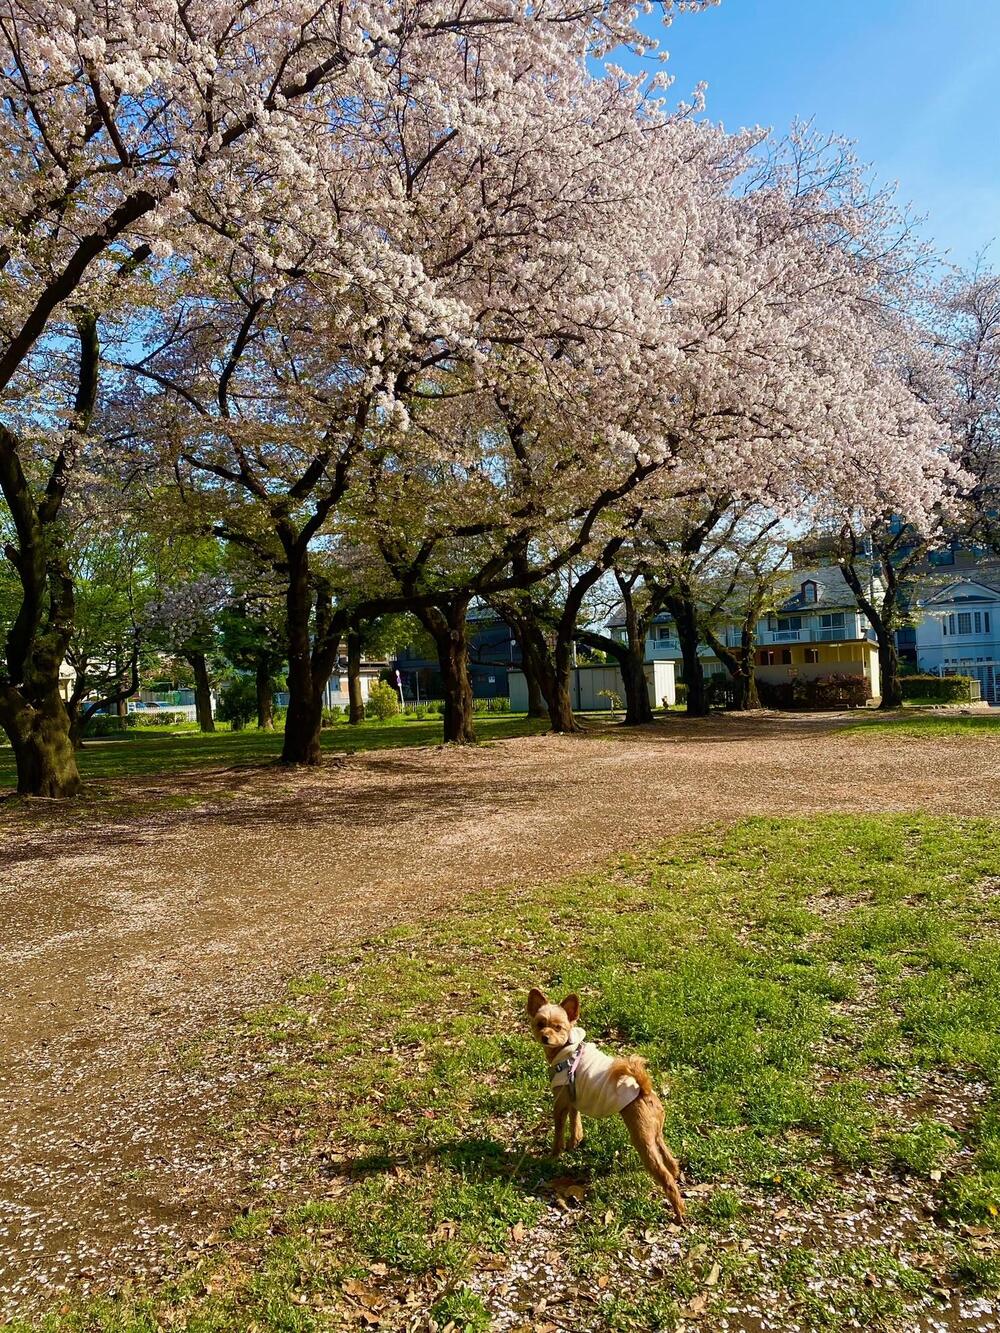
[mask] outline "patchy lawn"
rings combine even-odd
[[[218,766],[243,766],[272,762],[279,757],[283,740],[281,732],[262,732],[254,728],[236,732],[225,730],[204,734],[189,728],[147,728],[128,731],[124,737],[87,741],[79,755],[80,770],[85,779],[112,779],[121,777],[157,775]],[[442,719],[410,720],[400,717],[384,722],[368,720],[356,727],[341,721],[322,732],[323,749],[332,755],[442,743]],[[537,733],[547,725],[520,715],[481,715],[476,717],[477,735],[484,741]],[[9,746],[0,745],[0,789],[14,786],[16,781],[13,753]]]
[[[1000,737],[1000,708],[994,712],[963,715],[955,713],[923,713],[912,716],[868,717],[845,728],[848,733],[869,732],[884,736],[888,728],[893,736],[925,738],[940,736],[970,736],[974,738],[985,736]]]
[[[513,892],[333,956],[323,971],[292,984],[285,1003],[250,1016],[234,1041],[266,1081],[266,1115],[242,1144],[260,1174],[253,1202],[226,1233],[208,1238],[177,1282],[50,1317],[44,1327],[140,1333],[169,1325],[197,1330],[439,1329],[731,1329],[995,1329],[1000,1253],[1000,828],[991,821],[892,815],[747,820],[733,829],[702,832],[554,890]],[[591,1123],[583,1148],[556,1163],[548,1155],[544,1058],[525,1033],[522,999],[530,983],[583,994],[583,1025],[605,1046],[641,1050],[665,1091],[668,1139],[685,1166],[691,1225],[681,1232],[635,1159],[620,1121]]]

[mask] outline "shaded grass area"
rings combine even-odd
[[[123,738],[88,741],[78,755],[83,779],[111,779],[119,777],[160,775],[208,767],[254,765],[278,760],[282,745],[282,733],[249,729],[236,732],[226,731],[204,734],[192,729],[145,729],[127,732]],[[333,754],[437,744],[442,743],[442,720],[411,721],[399,718],[384,722],[368,720],[357,727],[341,722],[322,732],[323,750]],[[485,715],[476,718],[477,735],[482,742],[546,731],[547,725],[520,715]],[[0,788],[14,786],[17,780],[11,748],[0,746]]]
[[[974,738],[986,735],[1000,735],[1000,708],[994,712],[966,715],[917,713],[913,716],[884,718],[873,716],[845,727],[844,731],[850,733],[870,732],[882,736],[890,732],[892,736],[924,738],[933,738],[939,736],[970,736]]]
[[[989,1327],[1000,1267],[1000,828],[990,821],[834,816],[791,820],[751,819],[731,830],[702,832],[554,890],[510,892],[420,928],[399,929],[291,984],[285,1003],[250,1016],[237,1041],[266,1079],[266,1116],[245,1143],[260,1163],[260,1189],[252,1207],[172,1285],[48,1319],[46,1329],[320,1330],[355,1327],[505,1329],[907,1329],[945,1308],[948,1328]],[[589,1123],[583,1148],[556,1163],[548,1156],[547,1084],[541,1054],[526,1036],[522,1000],[535,981],[555,993],[581,992],[584,1026],[604,1046],[642,1051],[665,1093],[667,1138],[685,1165],[691,1225],[681,1232],[635,1159],[619,1119]]]

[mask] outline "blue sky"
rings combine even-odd
[[[709,82],[707,113],[731,129],[758,124],[784,130],[795,117],[814,118],[819,129],[841,133],[857,141],[858,153],[881,181],[898,181],[900,197],[926,218],[922,231],[956,263],[967,264],[989,245],[988,261],[1000,266],[1000,0],[726,0],[704,13],[679,15],[663,37],[676,98],[685,99],[699,79]]]

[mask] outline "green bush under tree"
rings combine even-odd
[[[958,675],[954,676],[940,676],[929,674],[917,674],[900,678],[904,702],[917,700],[944,703],[970,702],[972,695],[972,681],[970,677]]]

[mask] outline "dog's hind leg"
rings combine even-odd
[[[641,1096],[621,1111],[633,1143],[646,1169],[668,1196],[677,1222],[681,1223],[684,1219],[684,1206],[675,1175],[668,1168],[668,1161],[674,1161],[668,1149],[665,1155],[661,1150],[662,1137],[660,1131],[662,1120],[662,1108],[650,1098]]]
[[[657,1144],[667,1169],[677,1182],[680,1178],[680,1167],[677,1160],[666,1143],[663,1133],[664,1117],[663,1105],[659,1103],[658,1114]]]

